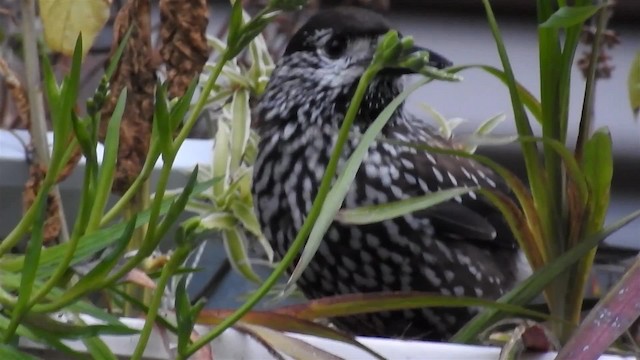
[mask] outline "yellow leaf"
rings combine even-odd
[[[635,117],[637,117],[640,110],[640,52],[638,52],[635,57],[632,63],[628,78],[628,92],[630,103]]]
[[[39,0],[40,13],[43,24],[46,44],[52,50],[67,55],[72,55],[78,35],[82,32],[83,56],[87,53],[96,37],[105,24],[109,17],[111,0]]]

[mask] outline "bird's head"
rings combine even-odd
[[[319,12],[308,20],[292,37],[282,57],[276,66],[258,108],[262,123],[273,125],[294,120],[313,122],[332,121],[345,113],[359,80],[371,62],[380,41],[391,27],[384,17],[372,11],[353,7],[339,7]],[[360,109],[361,118],[374,118],[401,90],[400,79],[402,75],[412,73],[409,69],[391,68],[382,70],[371,84]],[[434,52],[427,50],[430,54],[429,59],[430,65],[439,68],[444,68],[452,65],[448,60]],[[416,51],[426,49],[415,47]]]

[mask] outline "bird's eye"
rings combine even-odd
[[[324,49],[326,54],[330,57],[335,59],[339,57],[343,54],[347,47],[348,42],[346,38],[342,36],[335,36],[330,39],[325,45]]]

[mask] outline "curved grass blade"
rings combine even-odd
[[[383,357],[361,343],[357,341],[354,337],[327,326],[305,319],[299,318],[295,316],[283,313],[279,313],[277,311],[252,311],[246,314],[240,322],[246,324],[258,325],[277,331],[295,333],[314,336],[343,342],[359,348],[367,352],[376,358],[383,359]],[[219,323],[226,317],[233,312],[230,310],[203,310],[198,316],[198,323],[208,325],[215,325]]]
[[[640,217],[640,209],[625,217],[612,225],[597,233],[584,239],[577,245],[549,263],[518,285],[508,293],[501,297],[498,301],[502,303],[508,303],[514,305],[524,305],[534,298],[550,283],[560,274],[570,267],[574,263],[579,260],[601,242],[609,236],[624,226]],[[499,310],[493,309],[487,309],[476,316],[454,335],[451,340],[452,342],[471,343],[486,327],[499,318],[500,314]]]
[[[230,260],[230,262],[233,268],[248,279],[256,283],[260,283],[261,279],[255,272],[251,266],[246,247],[246,240],[243,232],[235,226],[234,228],[222,231],[224,246]]]
[[[593,16],[593,15],[605,5],[588,5],[586,6],[562,6],[551,15],[546,21],[539,25],[541,28],[566,28],[581,24]]]
[[[308,343],[300,339],[294,338],[285,334],[260,326],[245,324],[237,324],[235,328],[250,335],[263,344],[272,355],[277,356],[278,353],[281,352],[296,360],[310,360],[314,359],[321,360],[342,360],[342,358],[336,356],[326,351]]]
[[[516,81],[516,89],[524,106],[525,106],[538,122],[541,122],[542,117],[542,113],[540,101],[526,88]],[[450,71],[461,71],[469,69],[480,69],[495,77],[506,85],[510,84],[506,72],[492,66],[476,64],[470,64],[472,65],[467,65],[452,67]]]
[[[10,323],[3,335],[4,342],[8,342],[12,338],[23,317],[28,310],[32,292],[33,291],[42,249],[44,234],[45,211],[48,197],[46,193],[49,189],[43,186],[40,190],[41,193],[36,204],[36,214],[33,226],[32,236],[28,242],[21,276],[17,302],[12,310]]]
[[[430,207],[452,199],[478,189],[477,187],[472,187],[468,188],[462,187],[457,187],[450,189],[444,190],[410,198],[387,203],[340,210],[336,216],[336,221],[347,224],[356,224],[361,225],[374,223],[399,217],[407,214],[426,209]]]
[[[405,90],[389,104],[369,127],[361,139],[360,142],[346,163],[336,182],[329,192],[323,206],[311,231],[309,237],[300,257],[299,261],[296,265],[287,283],[287,288],[289,288],[297,281],[304,271],[315,254],[327,230],[334,219],[343,201],[369,147],[373,143],[380,132],[395,111],[409,95],[423,85],[432,79],[425,78],[417,82]]]
[[[300,319],[311,320],[330,317],[348,316],[386,311],[423,308],[428,307],[483,307],[495,309],[510,313],[545,320],[551,317],[547,314],[518,306],[484,299],[469,297],[449,296],[433,293],[409,291],[405,292],[379,292],[360,294],[341,295],[312,300],[304,304],[298,304],[283,307],[273,310],[279,314],[286,314]]]
[[[36,360],[40,358],[38,358],[23,352],[16,348],[10,345],[6,344],[0,344],[0,359],[25,360]]]

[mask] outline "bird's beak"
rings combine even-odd
[[[438,53],[428,49],[416,46],[414,46],[410,52],[413,53],[421,51],[425,51],[429,53],[429,58],[428,65],[439,69],[443,69],[452,66],[453,64],[452,62],[443,56]]]
[[[443,69],[452,66],[453,64],[452,62],[443,56],[438,53],[423,47],[415,46],[407,53],[415,53],[421,51],[425,51],[429,53],[429,58],[428,65],[434,67],[438,69]],[[390,67],[382,70],[382,74],[395,75],[403,75],[416,73],[412,69],[399,67]]]

